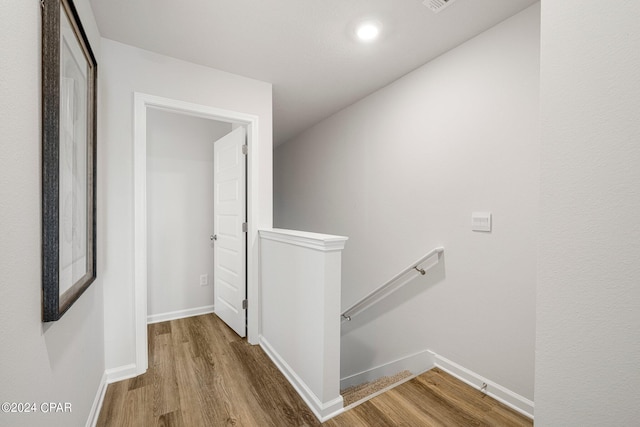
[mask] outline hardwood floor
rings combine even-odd
[[[238,336],[215,316],[211,314],[149,325],[149,369],[144,375],[109,385],[97,425],[123,427],[132,426],[261,426],[317,426],[321,425],[292,387],[259,346],[252,346]],[[438,370],[434,369],[323,424],[329,426],[530,426],[532,422],[481,393]]]
[[[465,384],[437,368],[435,368],[328,421],[324,425],[331,426],[462,426],[533,426],[532,421],[477,390]]]

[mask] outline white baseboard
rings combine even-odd
[[[137,369],[136,364],[130,364],[122,366],[116,368],[108,369],[105,372],[107,380],[107,384],[110,384],[119,381],[135,377],[139,375]]]
[[[384,376],[391,376],[405,370],[410,371],[414,376],[427,371],[435,366],[434,353],[425,350],[378,366],[359,373],[347,376],[341,379],[340,384],[340,389],[343,390],[349,387],[376,380]]]
[[[97,392],[93,403],[86,423],[86,427],[96,427],[97,423],[100,413],[106,392],[107,386],[107,376],[106,371],[103,374],[99,384]]]
[[[342,396],[338,395],[338,397],[328,402],[322,402],[311,390],[306,384],[273,348],[263,336],[260,336],[260,346],[270,358],[291,384],[321,423],[344,412]]]
[[[473,387],[479,390],[483,388],[483,383],[487,385],[484,392],[491,397],[529,418],[534,419],[534,402],[494,382],[483,377],[476,373],[430,351],[435,361],[435,366]]]
[[[212,313],[214,312],[214,305],[207,305],[209,306],[198,307],[190,309],[176,311],[152,315],[147,315],[147,323],[149,324],[161,322],[183,318]]]

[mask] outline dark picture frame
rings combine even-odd
[[[72,0],[42,0],[42,227],[42,322],[56,321],[64,314],[96,278],[96,162],[97,62]]]

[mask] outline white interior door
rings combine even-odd
[[[246,167],[243,149],[246,139],[245,128],[239,127],[214,143],[214,290],[216,315],[231,327],[241,337],[246,336],[246,311],[243,307],[243,302],[246,298],[246,234],[243,230],[243,224],[246,220],[246,199],[245,195]]]

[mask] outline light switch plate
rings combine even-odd
[[[472,231],[477,231],[490,232],[492,229],[492,220],[491,216],[492,216],[490,212],[472,212]]]

